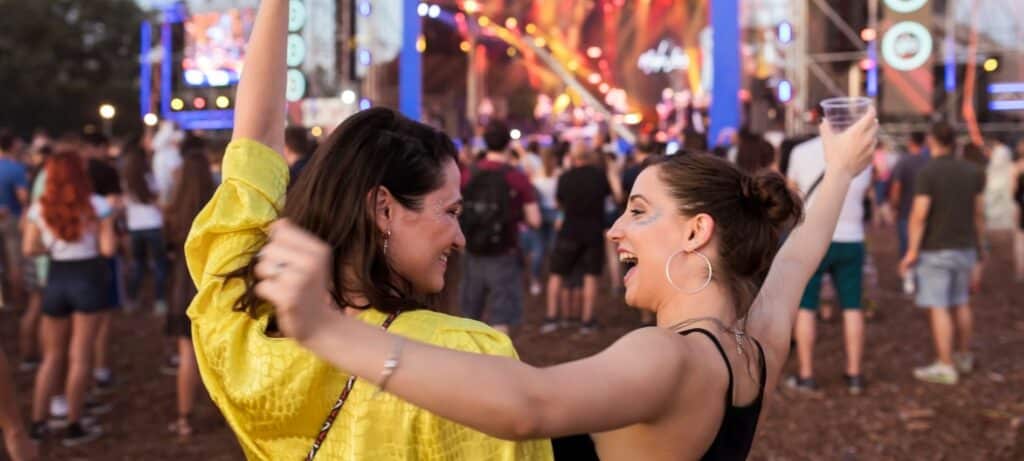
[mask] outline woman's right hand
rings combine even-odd
[[[827,170],[845,175],[850,178],[857,176],[871,163],[877,139],[878,125],[875,110],[872,106],[858,121],[841,133],[834,132],[827,120],[822,122],[820,129],[824,149]]]

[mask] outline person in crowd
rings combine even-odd
[[[996,231],[1003,232],[1015,228],[1016,212],[1013,196],[1016,178],[1016,171],[1012,157],[1012,153],[1008,147],[996,139],[990,138],[985,148],[989,153],[986,164],[983,168],[985,173],[985,204],[984,211],[986,219],[986,229],[990,232]]]
[[[461,227],[467,240],[460,299],[462,312],[465,317],[482,320],[486,309],[488,322],[497,330],[505,333],[521,322],[523,307],[523,278],[518,245],[519,225],[523,223],[534,229],[541,225],[541,215],[534,188],[527,177],[509,164],[511,154],[507,151],[511,140],[507,124],[493,119],[484,130],[484,137],[487,147],[486,157],[470,168],[470,176],[463,189],[465,204]]]
[[[750,133],[740,136],[737,148],[736,165],[739,169],[749,174],[756,174],[762,171],[774,169],[776,164],[775,148],[766,140],[762,136]]]
[[[890,148],[889,143],[881,139],[877,145],[873,165],[873,172],[871,196],[871,219],[875,227],[886,227],[892,225],[894,220],[892,209],[890,208],[888,196],[893,178],[893,172],[900,159],[898,152]]]
[[[19,371],[28,372],[36,370],[39,364],[39,346],[38,329],[41,312],[42,294],[45,284],[48,261],[45,255],[22,259],[25,263],[23,271],[24,277],[23,281],[27,296],[26,308],[19,320],[19,328],[18,349],[20,356]],[[47,144],[41,144],[31,152],[33,161],[30,165],[29,182],[32,186],[29,196],[29,203],[35,203],[42,194],[45,161],[52,153],[52,147]]]
[[[622,193],[619,173],[613,169],[604,170],[594,164],[604,155],[595,152],[579,142],[572,148],[573,167],[559,177],[556,195],[557,202],[564,215],[564,221],[557,235],[550,258],[550,272],[547,290],[547,310],[544,323],[541,327],[541,333],[550,333],[559,328],[558,296],[561,291],[564,278],[569,277],[578,266],[583,274],[583,304],[581,333],[592,333],[596,327],[594,311],[598,288],[598,281],[604,265],[604,243],[603,239],[604,203],[606,198],[612,197],[616,203],[621,201]]]
[[[284,0],[261,1],[247,50],[246,71],[238,87],[233,135],[223,161],[223,181],[206,207],[197,215],[184,247],[189,272],[198,290],[188,310],[197,363],[208,392],[234,432],[248,459],[288,459],[292,458],[383,461],[441,459],[510,461],[551,459],[550,443],[542,440],[523,442],[503,441],[442,418],[398,398],[378,394],[371,382],[356,378],[282,337],[271,308],[255,294],[255,266],[263,257],[260,248],[267,240],[268,225],[284,216],[333,245],[337,264],[333,270],[332,300],[338,312],[380,328],[424,342],[483,355],[516,356],[510,338],[481,323],[432,311],[430,296],[443,288],[447,256],[466,245],[458,223],[462,206],[454,145],[446,135],[385,108],[373,108],[353,114],[324,140],[293,188],[287,191],[288,171],[283,156],[287,41],[289,2]]]
[[[530,283],[530,295],[535,296],[540,295],[542,290],[541,282],[544,262],[549,246],[553,243],[554,225],[558,214],[557,203],[555,197],[556,188],[560,174],[556,154],[552,151],[555,147],[543,151],[541,158],[541,166],[534,170],[534,175],[529,178],[536,192],[541,214],[541,225],[537,229],[527,228],[522,234],[521,244],[526,254],[527,260],[528,276]],[[540,149],[535,143],[531,143],[532,148]]]
[[[661,153],[656,151],[654,144],[649,135],[641,135],[634,147],[632,163],[623,169],[621,181],[624,194],[628,195],[641,171],[647,166],[649,159],[654,159]]]
[[[21,235],[19,229],[19,224],[22,213],[28,202],[28,173],[25,167],[16,157],[16,148],[19,141],[15,135],[7,131],[0,131],[0,237],[4,250],[2,255],[7,289],[3,290],[4,299],[0,299],[0,305],[6,302],[17,302],[21,300],[22,274],[22,259],[20,251]]]
[[[182,437],[189,437],[193,432],[191,418],[200,381],[192,342],[191,325],[186,314],[186,309],[196,294],[196,289],[189,276],[184,253],[184,245],[193,220],[213,195],[215,187],[206,155],[206,148],[200,138],[190,138],[182,145],[182,164],[176,176],[171,196],[171,205],[165,212],[165,232],[171,252],[171,267],[168,299],[170,303],[170,309],[166,320],[167,334],[176,339],[178,361],[176,373],[177,385],[177,419],[171,426],[171,431]]]
[[[102,428],[85,423],[83,415],[93,361],[93,354],[104,311],[109,305],[108,287],[109,266],[102,258],[114,255],[116,240],[111,207],[107,201],[93,192],[82,159],[74,151],[59,151],[47,161],[45,190],[39,200],[29,208],[23,243],[23,251],[27,257],[48,252],[51,261],[42,304],[42,318],[40,332],[43,352],[42,363],[37,374],[32,407],[32,436],[38,440],[45,434],[47,412],[51,396],[57,391],[62,370],[67,367],[66,391],[68,404],[67,427],[63,439],[65,445],[72,446],[88,442],[100,436]]]
[[[901,259],[905,254],[908,246],[908,223],[914,196],[916,176],[928,161],[929,157],[926,153],[925,142],[925,134],[921,132],[914,132],[910,136],[906,153],[898,162],[892,171],[889,198],[892,208],[896,210],[897,226],[897,232],[899,243],[899,251]]]
[[[127,294],[129,303],[138,306],[140,290],[144,277],[152,267],[154,275],[153,280],[154,302],[153,311],[159,315],[167,315],[167,303],[165,295],[168,266],[163,225],[163,212],[158,203],[159,199],[148,157],[140,144],[135,142],[128,142],[123,149],[123,163],[122,174],[124,195],[125,221],[130,238],[131,258]]]
[[[823,275],[829,274],[843,312],[843,327],[846,362],[844,378],[848,391],[855,395],[863,392],[865,381],[861,370],[865,338],[863,305],[863,282],[866,253],[864,224],[865,208],[865,197],[871,184],[872,172],[870,167],[857,174],[850,186],[830,246],[813,277],[809,281],[800,302],[800,310],[796,320],[794,338],[796,342],[799,367],[798,373],[787,380],[787,387],[801,391],[815,393],[819,390],[814,377],[814,346],[816,338],[816,312],[820,306]],[[812,204],[827,170],[825,146],[821,137],[816,137],[794,148],[789,165],[788,177],[797,187],[807,204]]]
[[[114,384],[113,374],[110,365],[109,351],[112,311],[121,306],[120,285],[121,273],[116,252],[109,254],[103,253],[110,275],[107,279],[107,308],[99,314],[99,329],[95,339],[93,378],[96,390],[102,393],[110,393]],[[93,133],[84,137],[85,144],[82,150],[92,191],[106,200],[109,206],[115,213],[123,208],[121,181],[118,171],[108,163],[106,155],[110,142],[103,134]]]
[[[13,461],[33,461],[37,459],[38,453],[38,447],[29,434],[19,413],[18,406],[18,400],[15,391],[15,387],[12,379],[10,366],[4,352],[0,349],[0,429],[3,435],[3,441],[9,458]]]
[[[802,215],[801,203],[776,173],[749,177],[724,160],[707,155],[675,155],[643,171],[633,189],[629,208],[608,234],[632,267],[626,276],[626,303],[657,312],[658,327],[636,329],[597,355],[561,365],[538,368],[512,360],[448,350],[403,338],[339,313],[330,300],[333,260],[331,245],[287,218],[272,224],[270,243],[263,247],[257,268],[256,293],[274,306],[278,326],[288,336],[337,367],[374,382],[379,389],[500,438],[522,439],[588,432],[594,434],[596,449],[603,459],[745,459],[751,447],[766,393],[773,389],[784,366],[802,289],[826,252],[850,183],[870,164],[877,127],[873,109],[841,135],[822,125],[827,171],[805,220],[778,250],[780,231]]]
[[[298,176],[308,163],[311,152],[309,134],[305,127],[298,126],[288,126],[285,131],[285,159],[289,166],[290,180],[289,184],[294,184]]]
[[[602,161],[596,162],[609,180],[609,184],[617,188],[619,194],[609,194],[603,199],[604,211],[602,222],[602,230],[607,231],[614,223],[618,216],[622,214],[625,204],[620,182],[625,158],[619,155],[616,150],[610,150],[605,152],[595,151],[595,158]],[[603,239],[604,248],[603,252],[610,282],[610,289],[613,294],[619,295],[623,289],[622,276],[624,270],[615,253],[614,245],[611,241]],[[589,272],[584,269],[584,273]]]
[[[181,166],[180,146],[185,138],[185,133],[179,130],[172,120],[164,120],[160,124],[155,134],[151,136],[150,147],[153,153],[152,160],[153,181],[158,192],[159,201],[161,205],[167,205],[170,195],[174,172]]]
[[[983,171],[975,165],[955,156],[955,132],[950,125],[941,122],[934,124],[927,140],[932,159],[920,172],[917,178],[909,229],[909,248],[900,265],[901,273],[907,274],[913,267],[917,280],[916,305],[928,310],[937,360],[930,365],[913,369],[913,375],[919,380],[950,385],[958,383],[959,374],[972,372],[975,360],[969,348],[973,330],[973,317],[969,302],[969,289],[981,281],[971,276],[980,258],[984,259],[985,243],[984,191],[985,180]],[[957,339],[954,347],[954,331]]]

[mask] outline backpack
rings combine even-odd
[[[511,232],[507,229],[511,224],[508,218],[509,214],[510,190],[506,177],[509,167],[504,166],[496,170],[484,170],[474,167],[471,171],[471,178],[463,192],[463,211],[460,222],[466,241],[466,248],[471,254],[490,255],[502,253],[513,247],[515,242],[510,239]]]

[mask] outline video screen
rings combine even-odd
[[[190,87],[221,87],[236,84],[241,76],[245,52],[245,45],[252,28],[255,16],[255,8],[243,8],[192,15],[184,24],[185,45],[182,63],[184,82]]]

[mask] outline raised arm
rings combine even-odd
[[[598,355],[567,364],[541,369],[507,358],[467,353],[399,339],[378,328],[345,316],[331,306],[326,284],[331,250],[313,236],[284,220],[273,224],[271,242],[263,249],[256,273],[262,277],[256,293],[273,303],[280,329],[332,365],[380,385],[385,365],[393,357],[399,363],[386,385],[387,391],[438,415],[500,438],[522,440],[613,429],[636,423],[656,421],[670,406],[689,367],[677,335],[664,329],[646,328],[632,332]]]
[[[821,134],[824,145],[826,169],[823,181],[812,198],[805,220],[793,230],[775,258],[754,304],[746,326],[748,332],[763,342],[776,358],[783,357],[790,346],[791,333],[799,305],[799,299],[830,244],[844,200],[852,180],[868,166],[871,160],[878,127],[872,108],[862,119],[842,133],[835,134],[825,121],[821,126]]]
[[[286,55],[287,29],[289,8],[287,0],[262,0],[246,51],[243,75],[237,89],[233,139],[250,139],[266,145],[281,154],[284,148],[286,71]]]

